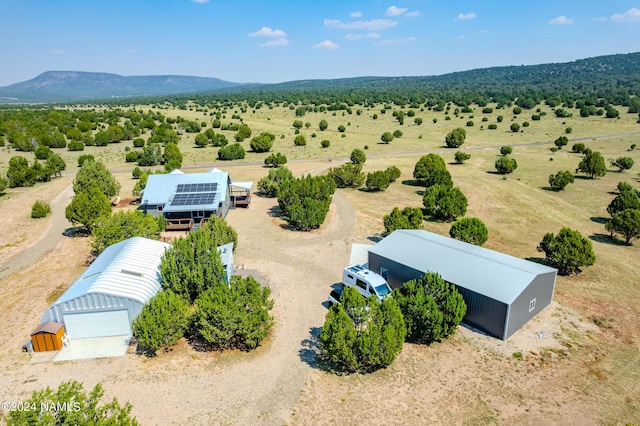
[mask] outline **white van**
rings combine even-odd
[[[356,288],[363,296],[368,298],[370,295],[375,294],[380,301],[381,301],[391,293],[391,289],[388,283],[383,277],[367,268],[367,264],[360,265],[351,265],[344,269],[342,281],[344,285]]]

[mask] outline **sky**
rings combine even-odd
[[[296,80],[372,76],[422,76],[496,66],[566,62],[594,56],[640,51],[640,0],[540,0],[536,1],[502,0],[398,0],[391,1],[303,0],[0,0],[0,87],[31,79],[43,72],[54,70],[104,72],[126,75],[185,75],[209,77],[240,83],[252,82],[273,83]]]

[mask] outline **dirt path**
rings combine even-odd
[[[73,190],[72,185],[68,185],[51,201],[50,205],[52,213],[52,217],[51,224],[47,231],[35,244],[28,248],[12,259],[0,265],[0,281],[15,272],[40,261],[43,257],[54,249],[61,239],[65,230],[71,226],[65,216],[65,209],[73,196]]]

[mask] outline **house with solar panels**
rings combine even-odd
[[[252,182],[242,182],[232,183],[229,174],[213,167],[210,171],[203,173],[185,173],[179,170],[175,170],[168,174],[153,174],[149,175],[147,184],[142,193],[140,209],[149,215],[166,217],[166,230],[191,230],[197,227],[211,216],[225,217],[229,209],[239,205],[248,206],[250,202]]]
[[[397,230],[368,249],[368,268],[384,277],[393,289],[399,287],[408,281],[419,278],[427,272],[436,272],[446,281],[454,285],[465,300],[467,307],[464,323],[503,340],[509,337],[551,303],[554,292],[557,270],[540,264],[422,230]]]

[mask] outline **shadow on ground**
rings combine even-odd
[[[600,243],[612,245],[617,246],[627,246],[625,242],[621,240],[614,238],[607,234],[603,234],[597,233],[587,237],[591,240]]]

